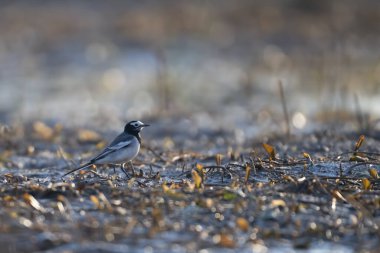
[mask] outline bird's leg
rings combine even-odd
[[[128,178],[129,180],[131,178],[129,174],[127,172],[124,167],[125,163],[121,164],[121,169]]]
[[[132,175],[135,176],[136,175],[132,161],[129,161],[129,163],[131,167],[132,171]]]

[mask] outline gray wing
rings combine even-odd
[[[90,163],[93,163],[99,160],[116,151],[131,145],[132,142],[134,137],[130,135],[126,135],[124,132],[119,135],[98,155],[92,159],[91,159]]]

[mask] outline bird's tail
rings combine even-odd
[[[74,172],[88,167],[92,165],[94,163],[88,162],[90,163],[87,163],[83,165],[68,172],[62,176],[62,178]]]

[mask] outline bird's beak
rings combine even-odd
[[[142,125],[142,127],[146,127],[151,126],[149,124],[146,124]]]

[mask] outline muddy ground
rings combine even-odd
[[[154,125],[160,126],[160,121],[150,119],[153,126],[144,130],[151,137],[156,135],[155,139],[144,138],[143,147],[134,164],[136,175],[129,168],[130,178],[123,174],[120,169],[107,166],[89,169],[61,178],[63,174],[98,152],[105,144],[107,135],[92,129],[78,129],[66,128],[62,125],[49,126],[42,122],[16,126],[2,126],[1,140],[0,195],[1,209],[0,240],[3,252],[53,251],[58,252],[218,252],[275,252],[305,250],[320,252],[334,251],[339,252],[375,251],[379,249],[379,207],[380,203],[378,174],[380,161],[379,134],[375,132],[364,138],[354,131],[344,133],[328,130],[296,136],[274,135],[258,140],[248,140],[240,147],[229,145],[230,132],[204,132],[200,131],[183,143],[158,135]],[[184,140],[187,133],[183,131]]]

